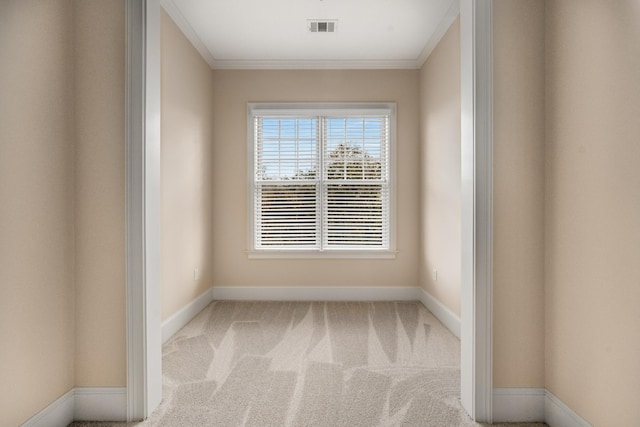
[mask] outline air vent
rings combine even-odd
[[[335,32],[337,25],[337,20],[308,20],[308,28],[310,32],[315,33],[331,33]]]

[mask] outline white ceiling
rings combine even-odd
[[[346,68],[419,68],[458,13],[458,0],[162,0],[163,7],[194,45],[213,69],[227,69]],[[307,27],[308,19],[338,20],[335,33],[310,33]]]

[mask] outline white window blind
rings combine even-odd
[[[253,151],[252,202],[252,250],[310,250],[314,251],[391,250],[391,147],[391,111],[351,111],[342,109],[338,111],[300,111],[254,113],[252,117]]]
[[[319,187],[318,183],[319,147],[319,120],[314,117],[255,117],[255,182],[254,191],[256,248],[319,248]]]

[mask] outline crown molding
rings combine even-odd
[[[302,70],[306,69],[311,70],[324,69],[328,70],[347,69],[418,69],[420,66],[416,60],[214,60],[212,68],[218,70],[244,69],[249,70],[288,70],[293,69]]]
[[[256,60],[236,60],[216,59],[201,40],[191,25],[182,13],[179,6],[175,0],[161,0],[161,6],[212,69],[217,70],[302,70],[323,69],[327,70],[350,69],[419,69],[424,62],[423,55],[415,59],[381,60],[370,59],[362,60],[343,60],[339,59],[321,60],[286,60],[282,59]],[[428,53],[432,50],[457,16],[457,11],[448,22],[439,24],[437,31],[443,32],[435,40],[433,36],[428,42],[433,44]],[[444,17],[448,19],[453,5]],[[457,0],[451,2],[459,9]]]
[[[451,0],[449,8],[438,24],[438,26],[430,38],[417,60],[416,59],[417,68],[421,68],[435,48],[451,26],[460,12],[460,4],[458,0]]]
[[[174,0],[161,0],[160,4],[165,11],[172,19],[179,28],[212,69],[215,69],[216,60],[199,37],[191,25],[183,15],[179,7]]]

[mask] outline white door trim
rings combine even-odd
[[[159,177],[160,80],[159,0],[127,0],[127,222],[127,418],[131,420],[144,418],[151,414],[161,399],[162,384],[161,363]],[[492,203],[492,0],[460,0],[462,129],[462,277],[461,332],[462,353],[461,368],[461,395],[463,406],[476,421],[488,422],[492,421]]]
[[[160,148],[160,8],[158,0],[127,0],[126,5],[126,151],[126,302],[127,376],[127,421],[140,420],[149,416],[160,402],[162,394],[160,292]]]
[[[492,423],[492,297],[493,241],[492,184],[493,142],[492,23],[492,0],[461,0],[460,9],[461,51],[461,98],[462,115],[461,119],[462,185],[462,274],[461,305],[461,398],[463,406],[475,421]]]

